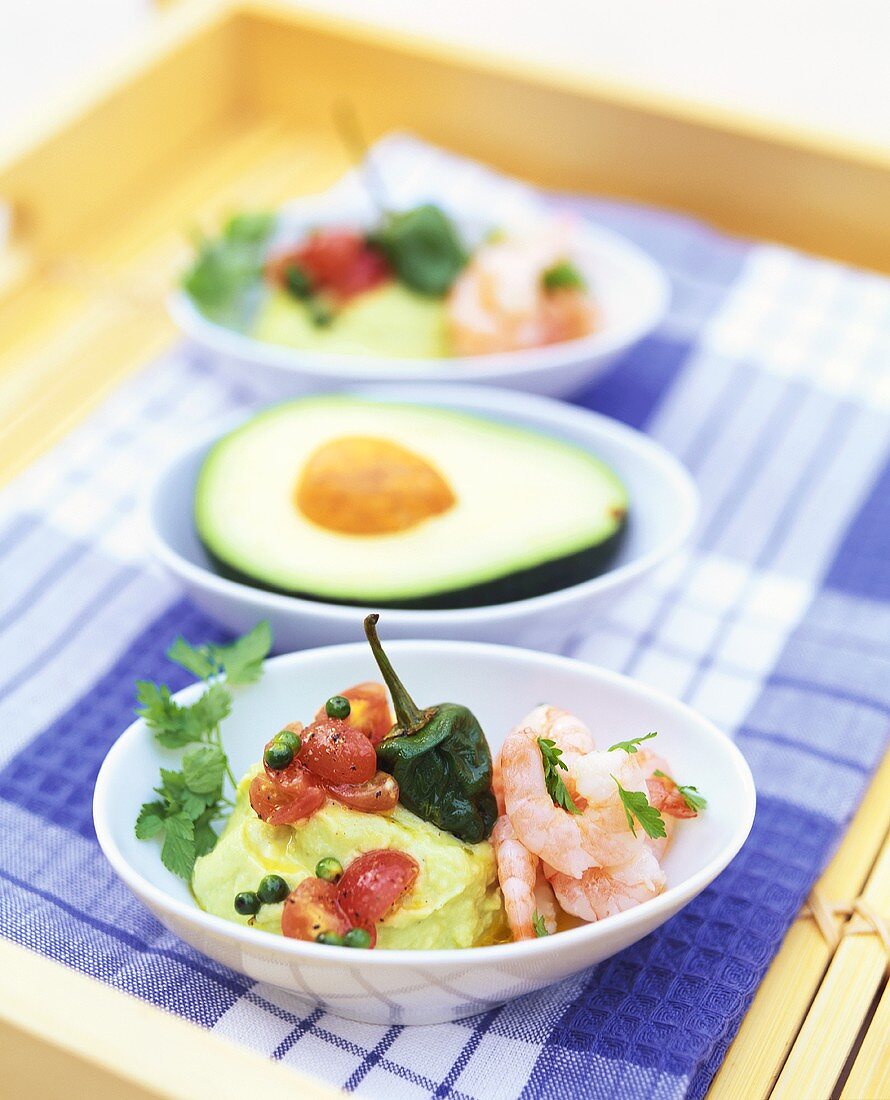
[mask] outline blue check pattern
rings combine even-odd
[[[649,432],[687,464],[703,494],[704,510],[693,546],[569,640],[565,651],[656,685],[698,708],[729,732],[752,764],[760,798],[752,838],[726,872],[681,914],[639,944],[569,982],[462,1023],[416,1028],[366,1026],[298,1008],[285,994],[216,965],[168,934],[117,882],[97,847],[89,811],[100,760],[132,715],[135,678],[183,682],[162,652],[177,631],[195,639],[224,636],[146,563],[136,500],[141,481],[192,433],[257,406],[262,396],[246,382],[234,383],[197,353],[180,348],[123,385],[89,420],[3,493],[0,510],[0,934],[230,1038],[362,1095],[396,1098],[703,1097],[784,934],[843,831],[887,745],[890,692],[890,281],[772,246],[744,244],[680,216],[613,202],[572,200],[577,211],[634,239],[667,268],[673,283],[673,306],[664,324],[575,400]],[[542,201],[520,186],[408,138],[392,138],[377,148],[380,165],[403,195],[516,204]]]

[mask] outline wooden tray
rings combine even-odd
[[[159,353],[175,336],[162,300],[186,253],[182,227],[214,221],[238,205],[258,206],[329,185],[349,165],[329,122],[336,100],[355,102],[368,137],[402,127],[546,186],[617,195],[687,211],[732,231],[771,239],[883,270],[890,270],[890,157],[878,151],[618,87],[343,24],[270,2],[192,3],[167,13],[137,54],[67,101],[64,110],[0,153],[0,198],[11,210],[11,237],[0,253],[0,482],[8,480],[62,435],[126,375]],[[325,1085],[297,1079],[293,1072],[5,941],[0,941],[0,1056],[6,1089],[47,1098],[76,1095],[122,1098],[259,1095],[272,1088],[307,1097],[334,1095]],[[807,918],[793,926],[710,1092],[713,1098],[890,1096],[890,992],[878,1001],[886,960],[877,935],[846,936],[835,952]],[[863,892],[879,912],[890,913],[890,760],[875,781],[821,886],[831,900],[850,900]]]

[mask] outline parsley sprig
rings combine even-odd
[[[261,277],[266,249],[276,225],[276,215],[263,212],[249,212],[235,215],[226,222],[219,236],[211,238],[199,236],[197,242],[197,253],[191,266],[182,279],[182,286],[202,312],[211,319],[225,323],[235,322],[243,305],[245,296]]]
[[[566,810],[571,814],[577,815],[581,812],[574,802],[563,780],[559,774],[557,769],[568,770],[567,766],[562,760],[562,751],[551,738],[537,738],[537,743],[541,752],[546,789],[554,804]]]
[[[536,938],[541,938],[550,935],[546,927],[544,919],[536,910],[532,917],[532,922]]]
[[[707,799],[699,792],[697,787],[690,785],[682,785],[674,784],[690,810],[697,814],[703,811],[707,806]],[[675,784],[674,779],[659,769],[656,769],[653,774]]]
[[[159,785],[153,790],[159,797],[142,805],[135,826],[136,837],[144,840],[162,835],[161,860],[169,870],[188,881],[196,859],[214,849],[218,836],[212,825],[234,805],[223,790],[227,778],[234,789],[237,785],[221,741],[220,723],[230,713],[233,700],[229,688],[256,681],[262,673],[263,662],[271,647],[271,633],[268,622],[261,622],[250,632],[226,646],[211,644],[194,646],[179,637],[167,652],[168,658],[208,684],[204,693],[192,705],[182,706],[174,700],[168,687],[148,681],[137,682],[137,714],[144,719],[160,745],[171,750],[194,746],[182,756],[180,770],[161,768]]]
[[[610,776],[616,784],[625,813],[628,825],[635,837],[636,835],[635,819],[649,837],[655,839],[665,837],[666,833],[664,821],[660,812],[650,804],[645,793],[641,791],[629,791],[625,789],[614,775]]]
[[[638,752],[638,746],[642,743],[656,737],[658,732],[656,730],[645,735],[626,741],[621,741],[609,747],[608,752],[620,749],[630,754],[634,754]]]

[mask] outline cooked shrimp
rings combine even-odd
[[[567,257],[571,235],[569,222],[550,221],[530,233],[505,238],[483,245],[453,285],[446,307],[452,341],[457,354],[480,354],[541,346],[585,335],[596,327],[596,314],[592,299],[581,289],[567,288],[548,292],[543,285],[543,273]]]
[[[632,858],[625,863],[609,868],[592,868],[586,871],[580,879],[569,877],[545,865],[544,870],[560,904],[567,912],[589,921],[595,921],[633,907],[662,892],[665,885],[665,876],[650,848],[643,843]]]
[[[552,892],[540,873],[538,857],[529,852],[518,839],[508,817],[502,815],[496,823],[490,839],[495,853],[499,881],[504,900],[508,922],[515,940],[535,938],[534,918],[536,914],[542,917],[549,933],[556,930],[556,909]]]
[[[549,935],[553,935],[556,930],[556,899],[553,894],[553,889],[544,873],[544,864],[538,859],[538,874],[535,880],[535,908],[542,919]]]
[[[663,859],[672,840],[677,818],[695,816],[677,790],[677,785],[668,776],[668,765],[665,759],[649,750],[640,750],[637,755],[645,779],[650,804],[661,812],[667,836],[660,838],[647,838],[648,845],[659,860]],[[664,776],[655,776],[656,771],[664,772]]]
[[[571,764],[578,796],[585,802],[581,818],[584,847],[591,859],[591,866],[610,867],[630,861],[644,844],[645,834],[638,828],[635,833],[629,827],[618,784],[627,792],[645,792],[647,788],[643,773],[634,755],[618,749],[611,751],[593,751],[577,757]],[[564,870],[551,860],[543,857],[559,870]]]
[[[500,755],[500,770],[506,813],[518,838],[527,849],[564,873],[578,878],[595,863],[585,848],[585,836],[581,823],[583,815],[572,815],[554,804],[546,786],[540,748],[527,729],[520,725],[507,736]]]

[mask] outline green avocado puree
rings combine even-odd
[[[254,327],[253,336],[260,340],[302,349],[339,354],[351,354],[407,358],[443,357],[449,354],[443,300],[414,293],[399,282],[391,282],[353,298],[337,312],[331,323],[321,326],[314,323],[305,304],[281,290],[272,291],[261,307]]]
[[[318,860],[333,856],[345,867],[360,853],[381,848],[394,848],[410,853],[421,866],[416,884],[395,911],[378,926],[377,947],[395,949],[440,949],[472,947],[509,940],[492,847],[487,841],[470,845],[426,822],[399,805],[390,815],[361,813],[330,800],[308,820],[295,826],[270,826],[259,819],[249,805],[248,792],[256,767],[239,784],[235,808],[213,851],[196,862],[192,882],[193,895],[203,909],[225,919],[246,925],[250,918],[237,915],[232,904],[237,892],[256,889],[260,880],[271,872],[282,876],[292,889],[304,878],[314,874]],[[257,928],[280,934],[282,903],[263,906],[253,920]]]

